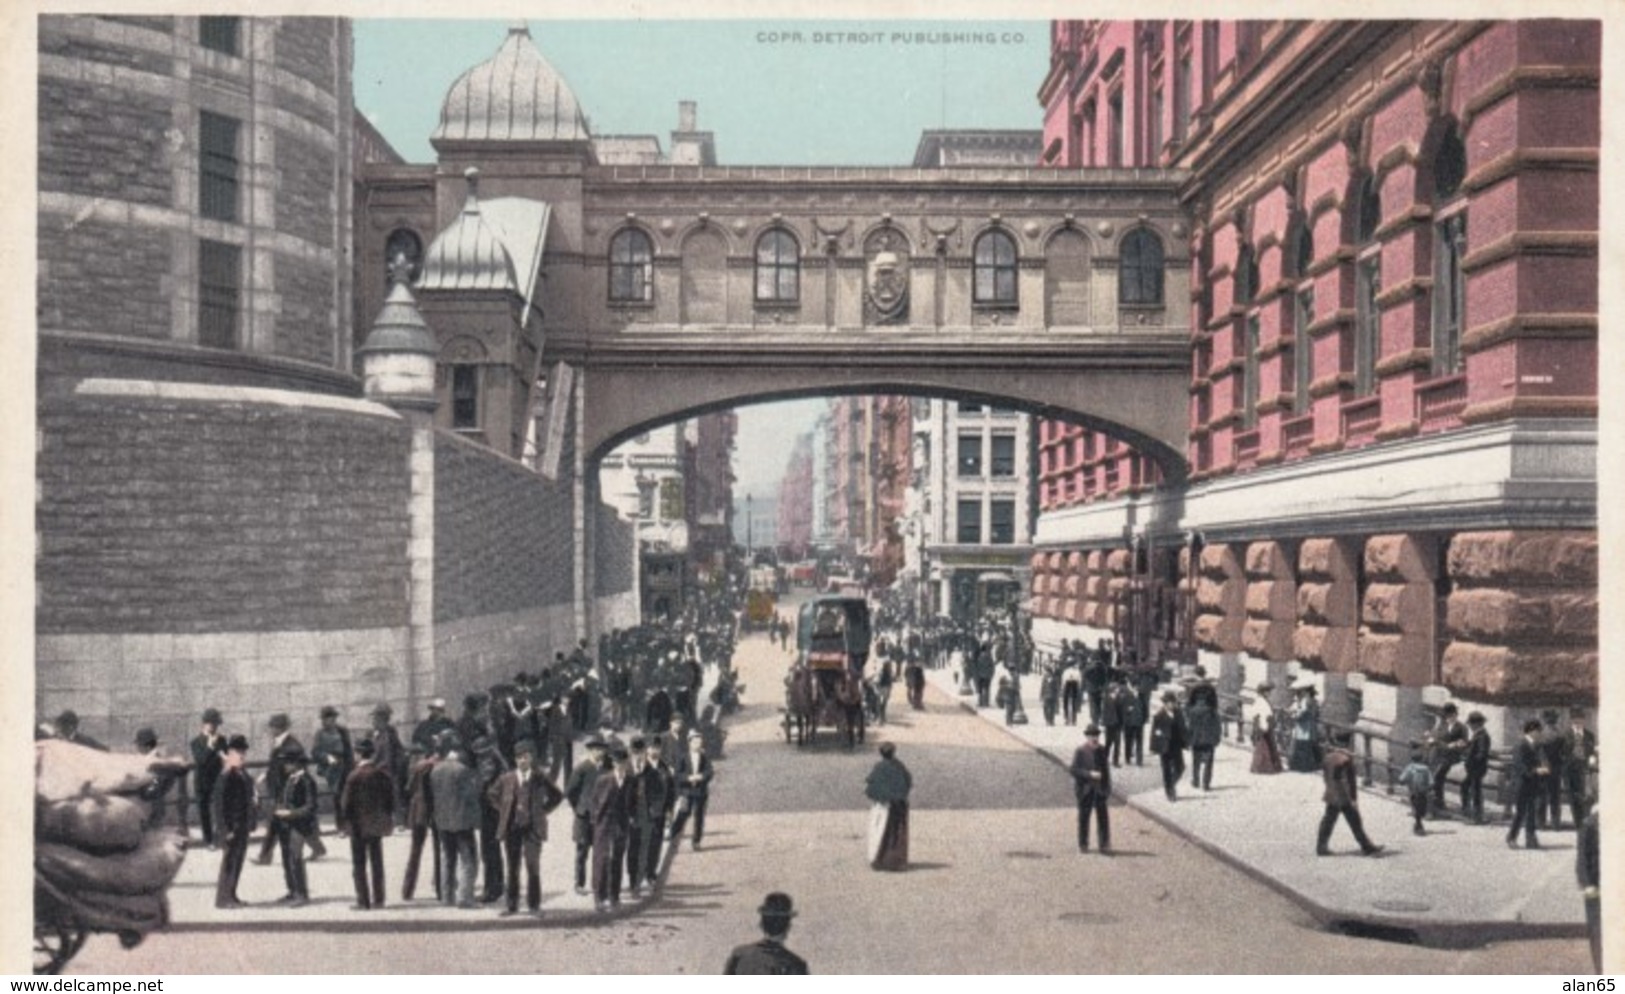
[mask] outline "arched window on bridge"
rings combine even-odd
[[[973,251],[973,303],[980,304],[1014,306],[1018,304],[1017,287],[1017,259],[1015,242],[1009,234],[1001,230],[996,229],[985,232],[977,238]]]
[[[647,234],[636,228],[627,228],[617,233],[610,242],[610,267],[609,300],[616,303],[644,303],[652,301],[652,244]]]
[[[790,233],[782,229],[774,229],[766,232],[758,239],[755,260],[755,300],[764,303],[793,303],[799,300],[799,244]]]
[[[1159,237],[1149,229],[1139,228],[1124,235],[1119,252],[1119,302],[1124,305],[1139,306],[1161,306],[1163,301],[1164,248]]]

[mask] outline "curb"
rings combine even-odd
[[[1114,788],[1113,797],[1119,805],[1129,807],[1180,838],[1285,897],[1307,912],[1321,928],[1345,934],[1445,949],[1469,949],[1492,943],[1517,939],[1586,938],[1585,923],[1530,923],[1500,920],[1480,921],[1426,921],[1392,915],[1370,914],[1351,914],[1326,907],[1309,895],[1281,881],[1254,864],[1240,860],[1227,851]],[[981,719],[1065,771],[1070,769],[1069,761],[1017,734],[1012,728],[982,716],[978,708],[956,696],[951,699],[959,708]]]

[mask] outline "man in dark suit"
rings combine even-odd
[[[1517,838],[1520,828],[1524,831],[1525,848],[1534,849],[1540,848],[1536,833],[1538,812],[1544,793],[1545,778],[1550,775],[1539,738],[1543,726],[1540,720],[1530,720],[1523,725],[1523,735],[1514,748],[1511,770],[1511,777],[1515,795],[1514,817],[1506,839],[1509,848],[1517,848]]]
[[[675,772],[675,776],[680,802],[667,838],[674,842],[680,837],[687,820],[691,815],[694,819],[693,848],[699,850],[703,839],[705,815],[708,802],[709,786],[715,773],[710,757],[704,752],[703,735],[697,730],[688,734],[688,748],[679,759]]]
[[[337,819],[348,828],[352,860],[352,874],[357,897],[356,910],[370,910],[385,905],[385,880],[381,840],[393,832],[395,791],[390,774],[375,762],[375,749],[371,740],[364,739],[354,747],[358,763],[345,779],[337,805]]]
[[[306,768],[307,756],[297,743],[291,747],[285,746],[278,751],[278,761],[282,768],[283,777],[277,805],[273,812],[275,833],[280,846],[285,882],[289,891],[280,902],[295,907],[301,907],[309,903],[309,892],[304,853],[306,838],[317,831],[316,823],[318,788]]]
[[[1381,852],[1383,847],[1371,842],[1365,832],[1357,804],[1358,784],[1353,755],[1347,749],[1351,736],[1345,729],[1333,733],[1332,747],[1323,760],[1324,794],[1325,810],[1318,829],[1316,853],[1321,856],[1332,855],[1328,847],[1331,834],[1340,816],[1346,820],[1364,855],[1372,856]]]
[[[1586,726],[1584,710],[1572,709],[1570,719],[1570,727],[1564,734],[1560,755],[1562,759],[1561,773],[1564,788],[1567,792],[1574,824],[1578,827],[1584,824],[1590,808],[1587,779],[1592,757],[1596,751],[1596,735]]]
[[[194,786],[200,827],[204,843],[211,851],[217,847],[214,823],[214,801],[216,789],[222,773],[226,739],[218,732],[222,719],[219,711],[210,707],[202,713],[200,733],[189,742],[194,772]]]
[[[518,913],[519,867],[522,858],[526,876],[526,906],[532,915],[541,916],[540,856],[548,833],[547,816],[564,801],[564,794],[536,768],[533,745],[526,739],[515,747],[516,768],[503,774],[497,780],[487,796],[498,817],[497,829],[504,846],[506,859],[506,907],[502,914],[509,917]]]
[[[220,796],[221,831],[224,848],[217,883],[215,907],[222,909],[233,909],[246,906],[237,896],[236,890],[249,846],[249,838],[257,819],[257,809],[253,779],[245,770],[243,764],[250,744],[245,736],[235,735],[226,743],[222,761]]]
[[[407,814],[406,798],[410,764],[409,754],[392,722],[392,708],[387,704],[381,703],[372,710],[370,737],[374,745],[374,762],[389,775],[395,789],[395,807],[398,818],[405,818]]]
[[[327,784],[331,796],[336,800],[342,796],[345,783],[355,764],[355,751],[349,729],[338,722],[339,710],[330,705],[322,708],[319,715],[320,725],[314,734],[311,754],[317,770]],[[346,823],[342,815],[335,811],[335,827],[342,832],[346,830]]]
[[[56,738],[99,751],[109,751],[106,746],[95,739],[80,732],[80,719],[76,712],[70,709],[60,713],[54,723]]]
[[[446,701],[442,698],[434,698],[427,705],[428,717],[417,724],[412,735],[412,743],[421,747],[427,752],[435,750],[435,744],[443,733],[455,730],[455,726],[446,716]]]
[[[1463,759],[1464,776],[1461,788],[1461,795],[1463,816],[1479,824],[1485,823],[1482,785],[1488,771],[1492,747],[1484,715],[1476,710],[1469,714],[1467,721],[1470,730],[1467,750]]]
[[[1176,788],[1184,771],[1184,761],[1183,752],[1186,746],[1186,729],[1183,717],[1177,706],[1178,698],[1174,691],[1166,691],[1162,698],[1162,706],[1151,722],[1151,751],[1159,756],[1166,797],[1171,801],[1176,800]]]
[[[1092,814],[1098,825],[1099,846],[1102,853],[1110,853],[1110,832],[1108,803],[1111,793],[1110,766],[1107,748],[1100,743],[1100,728],[1091,723],[1084,729],[1085,741],[1075,752],[1070,770],[1075,783],[1075,792],[1078,808],[1078,848],[1081,853],[1089,850],[1089,822]]]
[[[633,844],[639,848],[636,854],[633,888],[634,896],[640,896],[657,884],[663,842],[668,819],[675,804],[675,775],[663,759],[663,744],[656,736],[645,743],[643,768],[638,774],[633,817]]]
[[[280,801],[283,793],[287,766],[282,760],[285,756],[296,754],[303,759],[306,755],[302,745],[290,732],[291,723],[286,713],[275,713],[268,719],[266,727],[272,736],[265,774],[266,795],[274,804]],[[305,843],[311,850],[310,859],[319,859],[327,853],[319,835],[319,826],[313,821],[309,827],[309,833],[300,833]],[[278,844],[278,832],[268,831],[257,857],[259,865],[270,865],[272,849]],[[303,856],[299,863],[303,867]]]
[[[475,837],[482,820],[480,781],[476,770],[465,762],[461,747],[454,744],[435,766],[429,777],[433,799],[433,821],[439,832],[442,850],[442,902],[463,909],[473,909],[479,907],[474,901],[474,882],[477,872]]]
[[[578,895],[587,895],[587,868],[593,842],[591,800],[596,779],[603,772],[607,746],[605,742],[595,737],[586,743],[587,758],[572,771],[565,790],[565,795],[573,811],[572,837],[575,847],[575,890]]]
[[[1438,817],[1445,811],[1444,791],[1448,774],[1465,756],[1470,744],[1471,731],[1458,719],[1458,707],[1452,702],[1444,705],[1432,730],[1428,733],[1427,742],[1430,748],[1430,764],[1433,776],[1431,816]]]
[[[739,946],[732,951],[725,965],[724,975],[809,975],[807,962],[783,946],[795,914],[790,896],[782,893],[770,893],[758,911],[764,939],[755,943]]]
[[[619,906],[622,877],[632,809],[633,790],[630,774],[630,758],[627,749],[618,746],[610,752],[611,768],[595,778],[589,805],[593,830],[593,885],[596,909],[600,912],[607,912]]]
[[[402,898],[406,902],[413,899],[419,875],[425,843],[428,842],[431,853],[433,886],[437,900],[442,900],[440,842],[438,830],[433,822],[433,801],[430,775],[439,758],[437,751],[424,752],[422,747],[415,744],[410,748],[413,760],[405,793],[407,808],[407,823],[411,834],[409,855],[403,883]]]

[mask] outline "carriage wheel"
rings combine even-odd
[[[87,935],[85,930],[58,926],[37,926],[34,934],[33,957],[33,973],[54,975],[60,972],[84,945]]]

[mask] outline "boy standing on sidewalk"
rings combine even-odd
[[[1413,834],[1420,836],[1427,835],[1422,821],[1428,812],[1430,791],[1433,784],[1433,774],[1426,762],[1422,749],[1413,749],[1408,764],[1399,775],[1398,782],[1407,788],[1414,819]]]

